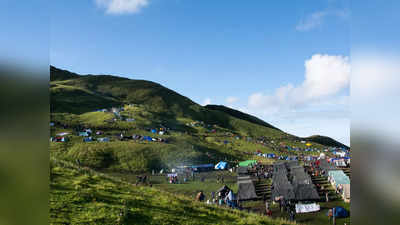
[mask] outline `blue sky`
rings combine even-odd
[[[67,4],[54,1],[50,7],[51,13],[50,40],[50,61],[52,65],[82,74],[112,74],[131,78],[155,81],[188,97],[199,103],[223,104],[255,115],[290,133],[301,136],[320,134],[330,136],[347,144],[350,143],[348,97],[349,93],[348,80],[350,45],[349,1],[335,0],[301,1],[252,1],[170,0],[90,0],[86,1],[71,1]]]

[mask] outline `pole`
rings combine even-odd
[[[333,208],[332,211],[333,221],[333,225],[336,225],[335,210],[335,208]]]

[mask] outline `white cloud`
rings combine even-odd
[[[203,104],[203,106],[211,104],[211,99],[210,98],[205,98],[207,99],[204,99],[202,106]]]
[[[318,11],[311,14],[302,19],[296,26],[296,30],[301,31],[308,31],[322,25],[324,22],[326,17],[331,16],[339,18],[347,18],[349,14],[349,11],[345,9],[340,9],[342,10],[328,10]]]
[[[140,9],[148,5],[149,1],[150,0],[95,0],[95,2],[98,7],[105,8],[107,14],[124,14],[137,13],[141,10]]]
[[[268,114],[272,114],[284,111],[289,111],[300,107],[304,107],[313,103],[317,102],[320,104],[325,100],[332,101],[332,98],[341,91],[349,86],[350,76],[350,66],[348,57],[316,54],[309,59],[305,61],[305,79],[300,85],[296,86],[292,84],[288,84],[277,89],[275,91],[272,95],[266,95],[260,92],[251,95],[248,100],[248,107],[253,110],[260,110]]]
[[[235,97],[228,97],[226,100],[227,103],[230,104],[236,103],[239,99]]]

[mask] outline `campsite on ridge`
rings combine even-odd
[[[337,207],[350,211],[346,187],[350,185],[350,148],[334,139],[322,136],[300,137],[287,133],[256,117],[225,106],[213,105],[201,106],[185,96],[154,82],[107,75],[81,75],[50,66],[50,147],[51,169],[50,224],[61,224],[71,218],[77,224],[85,224],[93,222],[125,224],[121,221],[137,222],[143,224],[159,224],[161,217],[167,217],[166,224],[291,224],[291,214],[280,210],[277,203],[270,206],[272,216],[265,216],[265,202],[279,202],[282,188],[292,191],[291,204],[295,202],[304,211],[296,215],[296,222],[303,224],[326,224],[328,208]],[[211,202],[218,193],[223,193],[224,197],[235,198],[220,204]],[[318,204],[318,211],[307,211],[310,204]],[[319,201],[329,195],[330,201]],[[78,202],[85,206],[82,212]],[[349,217],[337,220],[347,222]],[[202,201],[200,193],[205,197]],[[323,164],[329,159],[328,165]]]

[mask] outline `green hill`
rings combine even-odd
[[[279,130],[279,129],[263,121],[258,118],[248,114],[241,112],[237,110],[232,109],[222,105],[206,105],[205,108],[212,110],[221,111],[228,114],[229,115],[246,121],[263,126]]]
[[[337,147],[349,149],[349,147],[329,137],[318,135],[314,135],[306,138],[303,138],[304,140],[321,144],[321,145]]]
[[[291,224],[290,222],[278,219],[271,219],[267,217],[219,207],[208,205],[204,203],[195,202],[188,198],[183,196],[169,193],[155,188],[136,186],[116,178],[87,169],[81,169],[70,163],[61,161],[54,159],[50,159],[50,197],[49,201],[50,215],[49,220],[50,224],[159,224],[249,224],[272,224],[276,225]]]

